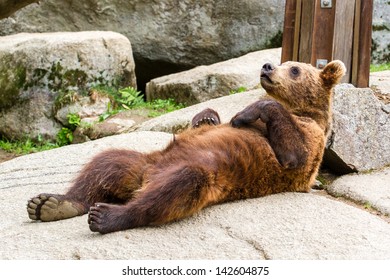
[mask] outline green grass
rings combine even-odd
[[[178,104],[172,99],[164,99],[166,100],[161,99],[157,99],[150,102],[144,102],[134,107],[136,108],[145,109],[150,110],[148,116],[151,117],[157,117],[173,111],[181,109],[185,107],[183,104]]]
[[[36,152],[39,152],[56,148],[60,147],[59,146],[59,145],[55,143],[45,142],[47,141],[41,141],[35,142],[30,139],[27,139],[19,141],[12,141],[2,138],[0,138],[0,149],[4,150],[4,151],[18,155],[23,155]]]
[[[148,116],[151,117],[157,117],[162,115],[185,107],[185,105],[176,103],[173,99],[158,99],[148,102],[146,102],[143,94],[135,89],[131,87],[129,87],[117,90],[107,87],[98,87],[93,90],[95,90],[102,94],[110,96],[112,101],[109,105],[106,112],[100,116],[100,121],[104,121],[106,119],[110,116],[127,110],[138,109],[144,109],[149,111]]]
[[[370,72],[377,72],[381,71],[390,70],[390,63],[386,63],[384,64],[380,64],[376,65],[372,64],[370,67]]]
[[[248,91],[248,89],[246,87],[242,86],[241,87],[234,89],[230,90],[229,94],[231,95],[234,94]]]
[[[365,202],[363,205],[365,209],[371,210],[372,208],[372,206],[370,202]]]

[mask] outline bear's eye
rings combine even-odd
[[[294,76],[298,76],[300,72],[300,69],[297,67],[292,67],[291,70],[290,69],[292,75]]]

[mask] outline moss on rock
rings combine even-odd
[[[0,109],[6,109],[12,106],[19,100],[20,96],[20,90],[23,88],[26,81],[26,73],[27,71],[24,65],[20,63],[15,64],[12,60],[12,56],[6,56],[1,59],[0,66]]]

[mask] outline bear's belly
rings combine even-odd
[[[224,201],[248,198],[258,197],[274,193],[286,191],[307,189],[307,178],[309,177],[305,168],[290,170],[283,168],[279,163],[267,139],[258,131],[251,129],[239,129],[228,126],[222,126],[203,131],[198,135],[191,134],[192,138],[179,137],[171,152],[176,154],[180,157],[179,161],[188,161],[189,165],[200,166],[212,174],[215,181],[210,185],[213,185],[224,193]]]

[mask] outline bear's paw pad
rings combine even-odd
[[[33,220],[39,220],[44,222],[55,221],[69,218],[74,217],[80,214],[79,209],[71,202],[63,199],[61,195],[45,194],[41,194],[29,200],[27,204],[27,210],[29,218]]]

